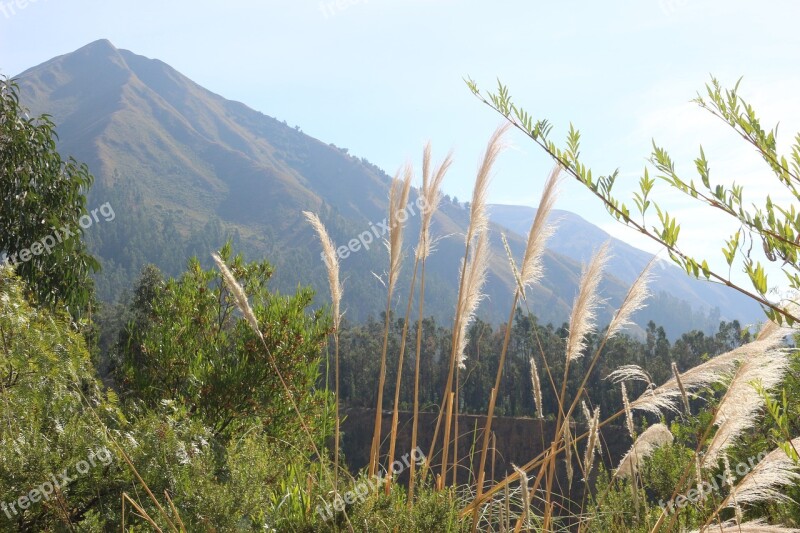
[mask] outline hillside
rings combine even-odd
[[[100,297],[111,301],[132,284],[143,264],[153,262],[170,275],[179,272],[193,254],[207,262],[208,255],[229,237],[248,258],[266,257],[276,266],[275,287],[287,292],[302,284],[312,284],[324,302],[327,293],[318,243],[300,215],[302,210],[318,211],[337,243],[344,244],[381,222],[386,216],[389,176],[366,160],[302,133],[299,129],[206,90],[161,61],[142,57],[101,40],[27,70],[18,76],[25,102],[34,114],[49,113],[58,126],[60,151],[87,163],[97,179],[89,200],[89,208],[108,202],[114,206],[116,220],[93,227],[86,235],[105,268],[98,278]],[[649,308],[636,317],[640,326],[653,318],[673,336],[688,329],[715,329],[719,317],[752,320],[759,310],[725,290],[686,279],[677,269],[669,270]],[[571,214],[565,216],[545,260],[546,281],[532,291],[531,308],[544,322],[565,322],[580,273],[580,264],[605,238],[600,230]],[[442,322],[449,322],[452,311],[468,213],[462,206],[445,201],[434,222],[434,234],[444,236],[429,264],[427,310]],[[354,322],[382,313],[384,288],[372,273],[382,273],[386,263],[383,247],[375,243],[343,260],[346,317]],[[506,319],[513,284],[496,225],[492,234],[493,258],[487,286],[488,297],[479,314],[495,323]],[[602,289],[607,301],[601,320],[618,303],[648,254],[614,240],[615,261]],[[535,210],[523,207],[495,206],[493,221],[523,234]],[[418,230],[418,218],[410,217],[407,243],[413,246]],[[523,238],[515,233],[508,234],[514,254],[521,255]],[[406,298],[400,291],[394,309]]]
[[[631,283],[652,259],[651,254],[612,237],[604,230],[588,222],[577,214],[563,210],[554,210],[551,214],[551,222],[557,224],[561,238],[554,239],[550,244],[550,250],[580,262],[588,261],[593,250],[606,241],[610,242],[611,257],[609,267],[616,277],[626,283]],[[747,323],[763,321],[763,314],[757,305],[741,294],[720,285],[694,280],[667,259],[661,259],[655,264],[651,291],[666,299],[670,298],[693,303],[695,309],[727,319],[734,317]],[[489,206],[491,220],[500,226],[521,235],[527,235],[536,214],[536,208],[524,206],[495,204]],[[664,315],[660,320],[655,318],[656,322],[663,323],[670,318]],[[726,310],[719,316],[719,309]]]

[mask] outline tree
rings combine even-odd
[[[85,194],[94,180],[85,165],[79,164],[73,159],[63,160],[56,149],[57,137],[54,124],[46,114],[32,119],[20,104],[18,87],[12,79],[0,77],[0,229],[0,257],[5,256],[4,261],[16,266],[16,271],[39,300],[51,306],[57,302],[64,302],[74,319],[79,317],[87,307],[93,295],[91,274],[99,270],[99,264],[88,251],[82,239],[83,229],[78,221],[87,214]]]
[[[183,405],[168,400],[146,410],[133,403],[119,405],[115,393],[104,389],[95,372],[83,336],[73,330],[72,320],[62,308],[35,307],[26,297],[25,283],[6,266],[0,268],[0,421],[0,531],[115,531],[125,521],[127,531],[149,531],[140,509],[153,518],[163,531],[178,531],[169,528],[155,502],[167,503],[161,496],[167,493],[187,531],[309,530],[293,523],[314,521],[314,513],[296,501],[324,501],[331,487],[317,482],[307,496],[296,487],[306,487],[307,476],[318,477],[321,464],[311,462],[310,450],[298,432],[276,439],[273,431],[249,431],[232,441],[216,435]],[[149,293],[164,289],[158,272],[147,268],[136,296],[146,316]],[[120,505],[123,492],[137,501],[138,508]],[[159,500],[148,498],[142,481]],[[126,459],[137,469],[135,476]]]
[[[536,119],[522,108],[513,103],[506,86],[499,82],[497,93],[482,93],[474,81],[468,79],[467,84],[475,95],[535,142],[573,177],[600,199],[613,217],[666,248],[671,259],[690,275],[728,286],[750,297],[761,304],[770,318],[780,322],[784,319],[790,324],[800,319],[800,312],[782,302],[773,302],[766,297],[769,289],[766,271],[757,253],[770,262],[782,261],[781,268],[792,290],[800,290],[800,265],[797,258],[800,245],[800,213],[793,203],[778,204],[769,195],[763,205],[746,205],[743,200],[743,188],[737,184],[712,183],[709,163],[701,146],[694,163],[700,182],[679,176],[668,151],[654,142],[649,161],[657,178],[697,202],[702,203],[735,219],[741,228],[720,243],[722,254],[729,268],[737,263],[749,277],[752,287],[748,288],[731,281],[730,273],[719,272],[709,267],[707,259],[693,257],[681,249],[678,242],[680,226],[677,220],[654,201],[652,193],[656,180],[650,177],[651,169],[646,167],[639,181],[639,191],[634,193],[632,201],[639,216],[634,216],[626,204],[611,193],[619,170],[605,176],[593,177],[592,172],[580,159],[580,132],[570,124],[565,147],[560,149],[550,138],[552,126],[546,119]],[[694,102],[727,125],[761,156],[778,182],[796,201],[800,200],[800,133],[796,136],[788,158],[777,151],[777,128],[765,131],[754,109],[739,94],[739,82],[731,89],[723,89],[716,78],[705,86],[705,97],[699,93]],[[659,223],[653,226],[645,214],[654,210]]]
[[[165,400],[175,402],[212,429],[215,435],[228,436],[242,429],[261,424],[270,435],[283,435],[300,430],[295,414],[287,401],[279,380],[271,368],[262,344],[247,322],[236,310],[235,300],[216,269],[204,270],[196,259],[191,259],[185,273],[178,278],[164,282],[153,268],[146,269],[135,292],[131,313],[134,318],[122,334],[119,349],[122,361],[121,384],[127,394],[142,401],[153,410]],[[226,245],[220,253],[252,300],[254,312],[262,329],[265,340],[304,415],[311,421],[306,424],[320,430],[320,422],[328,424],[319,413],[329,399],[323,392],[313,389],[319,375],[320,357],[331,324],[322,312],[305,313],[312,300],[312,290],[303,287],[292,297],[269,293],[267,286],[273,268],[265,262],[244,263],[241,256],[231,257],[230,245]]]

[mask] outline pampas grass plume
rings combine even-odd
[[[212,257],[221,273],[226,284],[233,295],[237,306],[256,334],[261,338],[264,338],[259,327],[258,322],[248,300],[246,293],[220,256],[216,253],[212,253]]]
[[[585,336],[595,328],[596,310],[600,303],[598,289],[603,270],[608,260],[609,243],[607,241],[598,251],[584,271],[582,276],[578,295],[573,305],[569,326],[569,335],[567,341],[566,357],[569,362],[580,358],[585,347]]]

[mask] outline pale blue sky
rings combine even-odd
[[[445,184],[446,193],[468,200],[476,166],[486,139],[501,120],[469,93],[461,79],[469,75],[486,88],[493,87],[497,76],[509,85],[516,100],[536,116],[551,119],[560,135],[571,121],[584,132],[583,157],[598,174],[621,168],[621,188],[637,182],[653,137],[671,149],[680,167],[690,168],[699,143],[703,142],[717,179],[747,183],[752,191],[764,194],[766,170],[730,133],[688,102],[713,73],[728,85],[744,75],[743,92],[762,111],[767,125],[780,120],[786,142],[800,127],[798,55],[800,51],[800,3],[787,0],[768,2],[686,0],[581,2],[413,0],[159,1],[19,0],[0,0],[0,72],[11,75],[100,38],[108,38],[118,47],[163,60],[208,89],[298,126],[309,134],[369,159],[391,173],[409,157],[417,165],[423,143],[429,138],[440,156],[453,147],[457,163]],[[512,135],[512,148],[501,160],[491,192],[492,202],[534,204],[551,162],[523,136]],[[662,199],[687,220],[682,235],[685,249],[705,254],[731,226],[667,193]],[[602,207],[577,184],[567,184],[557,207],[574,211],[630,243],[643,244],[634,234],[610,222]],[[710,257],[717,264],[720,255],[715,250]]]

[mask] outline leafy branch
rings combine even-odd
[[[769,290],[767,274],[762,263],[752,257],[753,243],[759,242],[768,261],[782,261],[781,269],[787,278],[791,289],[800,290],[800,274],[798,264],[798,249],[800,245],[800,214],[792,203],[785,206],[777,205],[769,195],[764,206],[745,206],[743,188],[734,182],[729,186],[712,183],[709,164],[701,145],[699,155],[694,161],[699,180],[681,178],[667,150],[653,142],[653,149],[648,160],[657,178],[690,197],[736,219],[740,228],[725,241],[721,250],[729,269],[727,275],[712,269],[706,259],[696,258],[681,249],[678,243],[681,228],[676,218],[654,201],[652,193],[656,181],[646,166],[639,181],[639,190],[633,193],[632,201],[639,216],[634,218],[630,208],[612,193],[619,171],[597,177],[580,159],[580,131],[570,124],[563,149],[551,141],[552,124],[545,119],[537,119],[513,102],[506,86],[499,82],[496,92],[482,92],[471,78],[465,82],[476,97],[498,113],[537,144],[569,174],[598,197],[615,220],[633,229],[667,249],[670,259],[693,277],[728,286],[758,302],[771,320],[791,325],[800,318],[795,310],[786,308],[782,302],[772,302],[766,297]],[[694,102],[727,124],[761,155],[782,185],[800,202],[800,193],[796,187],[800,182],[800,133],[796,137],[788,158],[777,153],[777,127],[768,132],[764,131],[754,110],[738,94],[738,81],[733,89],[723,90],[718,81],[714,77],[706,87],[706,97],[698,95]],[[738,256],[753,288],[747,288],[731,281],[730,270]],[[646,214],[652,206],[657,215],[658,225],[649,224]]]

